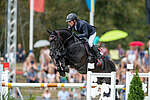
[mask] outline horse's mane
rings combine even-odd
[[[70,30],[66,28],[62,29],[58,29],[54,31],[57,33],[60,33],[60,36],[64,39],[66,39],[72,35],[72,34],[71,30]]]
[[[54,31],[62,33],[67,33],[71,34],[72,33],[71,30],[68,29],[68,28],[64,28],[62,29],[58,29]]]

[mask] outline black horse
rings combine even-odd
[[[87,67],[88,63],[94,63],[94,69],[88,69],[89,70],[93,72],[100,73],[109,73],[113,71],[115,71],[115,66],[112,61],[109,60],[104,57],[102,59],[104,63],[103,68],[98,66],[97,65],[97,58],[89,52],[89,49],[88,44],[85,39],[80,40],[77,35],[73,33],[67,29],[57,29],[59,30],[52,31],[52,32],[48,30],[48,31],[50,34],[49,38],[50,44],[50,55],[54,61],[57,67],[57,71],[59,71],[60,75],[64,76],[66,71],[67,72],[68,72],[68,68],[67,65],[69,65],[75,68],[78,72],[82,74],[86,74],[87,73]]]

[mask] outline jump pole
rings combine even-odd
[[[111,96],[112,100],[115,100],[115,88],[117,87],[116,84],[116,72],[106,73],[93,73],[89,71],[87,73],[87,100],[91,100],[91,89],[92,77],[110,77],[111,79]],[[123,87],[122,85],[118,88]]]

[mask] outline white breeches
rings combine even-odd
[[[94,46],[93,45],[93,42],[96,36],[96,31],[94,34],[90,36],[88,42],[90,47]]]

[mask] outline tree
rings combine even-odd
[[[128,100],[144,100],[144,91],[142,89],[142,83],[138,74],[138,72],[136,69],[136,76],[135,74],[130,84],[130,88],[128,96]]]

